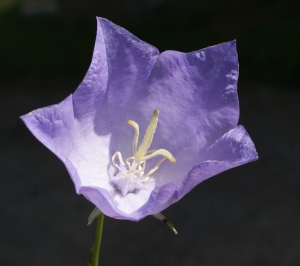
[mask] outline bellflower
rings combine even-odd
[[[58,104],[36,110],[22,116],[22,120],[36,137],[63,161],[75,185],[77,194],[82,194],[106,215],[118,219],[139,220],[148,215],[157,214],[180,199],[197,185],[208,178],[226,170],[257,159],[257,153],[253,143],[243,126],[237,126],[239,115],[239,105],[237,93],[238,69],[238,60],[235,41],[228,42],[189,53],[174,51],[166,51],[160,54],[156,48],[142,41],[124,29],[103,18],[97,18],[97,34],[92,61],[87,73],[82,82],[74,93]]]

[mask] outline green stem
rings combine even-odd
[[[101,243],[103,228],[104,218],[104,214],[102,213],[97,219],[97,223],[95,240],[94,245],[89,256],[88,265],[91,266],[98,266],[99,260],[99,254]]]

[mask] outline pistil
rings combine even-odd
[[[140,189],[142,185],[142,182],[146,182],[150,177],[159,167],[164,161],[168,159],[171,163],[175,163],[177,161],[170,152],[164,149],[160,149],[148,150],[152,142],[155,131],[157,127],[159,110],[155,109],[150,123],[147,129],[144,137],[139,147],[138,148],[139,129],[139,125],[135,122],[131,120],[128,121],[128,125],[132,126],[135,131],[133,141],[133,152],[134,156],[132,156],[126,159],[126,165],[123,160],[121,154],[118,150],[112,157],[112,161],[113,165],[119,169],[119,173],[112,178],[112,182],[116,185],[117,189],[121,191],[124,196],[129,192],[132,192],[136,189]],[[145,176],[146,161],[158,156],[164,156]],[[119,161],[119,164],[116,163],[116,157]]]

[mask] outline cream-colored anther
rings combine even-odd
[[[141,144],[138,149],[137,154],[136,152],[135,157],[136,161],[140,161],[146,155],[147,151],[150,146],[152,142],[153,136],[155,132],[157,125],[158,119],[159,109],[155,109],[150,123],[147,129],[143,140]]]

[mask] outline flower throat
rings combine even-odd
[[[170,152],[164,149],[158,149],[148,150],[152,142],[153,138],[157,125],[158,119],[159,109],[155,109],[153,113],[151,121],[147,129],[143,139],[139,147],[138,148],[139,130],[139,125],[135,122],[131,120],[128,121],[128,125],[132,126],[135,131],[133,141],[133,156],[129,157],[125,160],[126,164],[123,161],[121,153],[118,150],[112,157],[112,161],[113,165],[119,169],[119,173],[111,179],[114,184],[115,184],[117,189],[124,195],[126,194],[142,188],[144,182],[146,182],[150,177],[159,167],[164,161],[168,159],[171,163],[175,163],[177,161]],[[163,156],[163,158],[145,175],[146,161],[157,156]],[[118,157],[119,164],[115,162]]]

